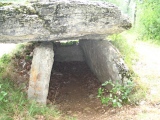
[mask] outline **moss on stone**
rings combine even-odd
[[[0,7],[7,6],[7,5],[11,5],[13,3],[4,3],[0,2]]]
[[[27,15],[32,15],[36,14],[36,11],[33,9],[29,8],[26,6],[18,6],[20,7],[16,7],[14,10],[14,12],[18,13],[29,14]]]

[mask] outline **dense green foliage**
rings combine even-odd
[[[138,2],[137,20],[137,26],[136,26],[139,33],[140,31],[141,35],[144,39],[149,39],[160,40],[160,0],[145,0],[142,2]]]

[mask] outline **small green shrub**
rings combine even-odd
[[[99,97],[102,103],[103,104],[104,104],[108,106],[108,105],[112,105],[114,107],[121,107],[123,104],[131,102],[130,101],[129,96],[131,93],[134,87],[134,85],[132,81],[128,80],[128,81],[126,85],[121,85],[120,83],[116,82],[115,84],[111,81],[107,81],[104,83],[102,85],[98,90],[98,96],[96,97]],[[110,90],[106,89],[106,85],[107,87],[108,85],[112,87],[111,88]]]

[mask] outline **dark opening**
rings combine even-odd
[[[54,61],[53,68],[50,83],[48,99],[50,103],[51,102],[57,106],[58,106],[58,109],[62,110],[64,114],[65,113],[71,115],[75,114],[76,115],[82,115],[86,113],[97,114],[97,112],[102,112],[100,100],[97,97],[97,91],[100,86],[100,84],[97,79],[96,77],[91,71],[87,65],[85,61],[70,61],[67,59],[69,61],[63,61],[63,55],[56,55],[60,53],[62,52],[57,52],[54,59],[58,61]],[[58,62],[59,58],[57,60],[56,56],[58,57],[60,56],[61,60],[59,61]],[[73,47],[74,46],[70,46],[70,48]],[[61,46],[60,46],[58,47],[63,47]],[[67,57],[66,55],[65,58]]]

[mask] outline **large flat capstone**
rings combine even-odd
[[[81,0],[38,0],[38,2],[33,2],[23,5],[13,5],[0,7],[0,42],[8,42],[13,43],[33,41],[42,41],[49,40],[47,41],[55,40],[88,39],[98,39],[96,40],[102,39],[108,35],[121,32],[131,27],[131,24],[127,17],[124,16],[118,8],[112,4],[104,2],[91,1]]]

